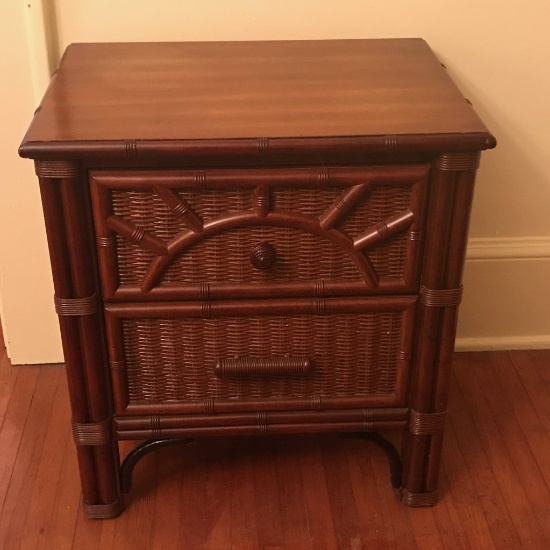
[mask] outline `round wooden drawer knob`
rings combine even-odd
[[[250,259],[252,264],[254,268],[262,270],[267,270],[271,268],[275,263],[276,259],[276,252],[273,246],[266,242],[264,242],[255,246],[252,250],[250,254]]]

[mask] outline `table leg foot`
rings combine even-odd
[[[410,507],[424,507],[431,506],[435,505],[438,499],[438,491],[423,493],[411,493],[407,490],[403,488],[401,499],[404,504]]]
[[[118,517],[124,509],[124,505],[122,497],[119,497],[115,502],[108,504],[89,504],[83,501],[82,504],[84,515],[90,519],[108,519]]]

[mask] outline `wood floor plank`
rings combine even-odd
[[[507,354],[526,393],[543,426],[550,426],[550,385],[545,385],[545,380],[538,369],[531,352],[527,351],[523,351],[512,354]],[[498,358],[493,356],[491,363],[493,369],[498,363]],[[550,370],[550,355],[546,363],[546,370]],[[550,374],[547,374],[549,380],[550,382]]]
[[[275,442],[273,437],[258,439],[258,443],[250,448],[253,467],[254,481],[254,494],[256,523],[259,547],[279,548],[284,545],[284,533],[282,524],[276,463]]]
[[[347,549],[451,549],[550,548],[550,462],[550,350],[457,354],[452,379],[440,480],[441,498],[436,507],[425,509],[405,508],[395,497],[389,483],[387,459],[376,445],[357,439],[341,439],[333,435],[280,436],[269,438],[217,438],[200,440],[187,447],[168,447],[147,456],[138,464],[126,511],[118,519],[99,521],[85,519],[81,510],[78,468],[69,422],[67,390],[60,367],[11,367],[8,363],[0,364],[0,404],[5,414],[0,429],[0,496],[4,505],[0,517],[0,549],[5,550],[105,550],[185,548],[217,550],[226,548],[274,550]],[[121,442],[123,450],[132,447],[132,442]]]
[[[416,544],[419,550],[434,550],[439,549],[443,550],[445,548],[435,519],[433,510],[430,508],[421,508],[413,510],[409,508],[408,510],[410,521]]]
[[[500,419],[501,434],[522,488],[529,502],[530,512],[537,520],[538,525],[531,527],[534,531],[533,540],[537,542],[538,533],[543,533],[545,538],[550,539],[550,494],[548,480],[541,472],[550,470],[549,452],[550,440],[541,422],[507,353],[489,353],[489,362],[476,366],[476,376],[484,384],[486,398],[494,415]],[[519,359],[528,355],[519,351],[515,356]],[[514,498],[523,493],[514,490]]]
[[[322,454],[322,448],[318,438],[314,436],[303,437],[300,457],[305,509],[307,514],[308,528],[312,549],[334,549],[338,548],[335,532],[335,528],[331,512],[330,499]]]
[[[180,525],[179,540],[179,548],[203,548],[208,537],[209,523],[209,509],[206,492],[205,446],[203,441],[198,440],[196,444],[181,447],[175,451],[181,453],[183,478],[181,478],[179,508],[183,517]]]
[[[524,434],[528,434],[527,442],[539,467],[548,488],[550,488],[550,454],[548,450],[550,446],[550,433],[548,429],[548,419],[550,412],[548,393],[544,390],[539,397],[540,404],[537,399],[538,390],[533,387],[533,382],[528,378],[528,374],[523,374],[521,378],[517,375],[517,371],[524,373],[530,370],[533,365],[526,352],[517,352],[510,357],[508,353],[504,355],[493,352],[489,354],[489,359],[492,365],[498,365],[500,379],[506,392],[506,396]],[[527,392],[524,383],[529,388]],[[537,405],[532,405],[534,400]]]
[[[16,549],[20,547],[21,540],[24,536],[24,526],[27,513],[34,488],[41,454],[51,413],[57,386],[62,373],[60,369],[53,366],[41,366],[23,431],[0,519],[0,547],[4,550]]]
[[[358,547],[362,545],[359,521],[347,457],[350,441],[345,439],[339,439],[334,436],[324,436],[323,441],[322,452],[328,492],[338,548],[349,548]]]
[[[538,374],[542,383],[546,389],[549,394],[550,392],[550,350],[529,350],[528,354]],[[515,353],[510,353],[511,358],[516,354]]]
[[[456,379],[453,384],[451,391],[456,392],[461,392],[461,399],[456,402],[463,405],[456,408],[458,421],[453,424],[462,452],[476,488],[483,511],[490,529],[491,535],[497,548],[513,548],[519,546],[519,539],[500,487],[493,474],[493,466],[487,457],[485,449],[485,442],[480,435],[472,417],[484,417],[491,414],[487,406],[482,410],[474,408],[470,403],[474,404],[480,402],[471,395],[482,396],[481,391],[476,381],[465,368],[455,368]],[[469,398],[465,404],[465,397]]]
[[[471,384],[470,391],[468,391],[466,401],[473,411],[475,416],[474,421],[482,439],[485,443],[484,450],[492,469],[493,474],[507,505],[516,531],[521,540],[532,540],[535,546],[543,544],[543,538],[539,524],[533,514],[533,510],[525,492],[524,486],[514,463],[529,459],[516,444],[513,440],[500,432],[497,420],[504,421],[508,433],[516,428],[516,422],[506,402],[503,389],[490,366],[485,363],[479,364],[476,355],[470,359],[469,378]],[[473,377],[477,385],[474,391]],[[525,470],[524,474],[529,477],[529,473]]]
[[[230,438],[220,438],[216,439],[205,439],[202,443],[204,447],[204,454],[206,466],[205,482],[206,500],[208,507],[209,526],[204,547],[209,550],[216,550],[230,544],[231,538],[231,484],[228,478],[228,470],[226,466],[232,459],[232,443]]]
[[[0,431],[5,417],[5,416],[18,375],[19,370],[12,367],[5,352],[0,349]]]
[[[495,448],[497,455],[491,460],[502,462],[504,466],[508,465],[514,468],[515,476],[507,474],[502,483],[508,485],[509,498],[514,499],[513,512],[517,522],[522,522],[524,527],[529,524],[534,532],[532,536],[533,543],[543,544],[542,534],[544,539],[550,540],[550,492],[538,466],[524,433],[521,428],[509,399],[508,391],[498,375],[504,361],[509,360],[506,353],[498,363],[499,371],[495,371],[491,362],[479,362],[476,357],[473,369],[477,378],[481,385],[494,418],[498,418],[500,432],[491,436],[492,446],[505,447],[508,454],[506,457],[501,448]],[[527,532],[520,536],[527,538],[531,533]],[[536,520],[536,525],[530,520],[533,516]],[[525,513],[528,518],[522,518]]]
[[[80,481],[77,458],[72,435],[72,428],[66,416],[64,423],[66,424],[61,472],[58,480],[53,511],[49,521],[48,537],[40,541],[39,550],[71,550],[75,531],[77,518],[80,506]]]
[[[110,520],[101,521],[101,529],[99,534],[98,547],[97,545],[98,550],[105,548],[117,548],[117,550],[124,550],[128,547],[128,543],[124,538],[124,531],[123,524],[118,521],[119,518],[115,518]]]
[[[409,512],[403,504],[397,500],[389,482],[388,465],[387,460],[383,452],[376,445],[371,445],[367,457],[374,473],[376,493],[376,500],[381,510],[387,532],[387,536],[391,548],[395,548],[399,550],[414,550],[418,549],[414,534],[410,520]]]
[[[302,479],[300,465],[302,455],[304,451],[303,442],[300,437],[292,436],[285,437],[281,436],[275,438],[276,462],[276,470],[277,474],[281,520],[284,538],[284,546],[289,549],[306,550],[311,549],[311,542],[309,534],[307,514],[305,505]]]
[[[462,442],[458,440],[454,427],[455,419],[460,424],[463,420],[462,414],[463,406],[458,407],[450,403],[443,452],[442,468],[444,477],[448,480],[449,491],[441,495],[442,502],[449,502],[449,516],[454,519],[453,530],[456,536],[455,540],[459,549],[463,531],[467,530],[468,545],[473,549],[482,548],[492,549],[495,547],[489,526],[485,517],[485,512],[478,497],[476,483],[477,471],[470,471],[467,461],[462,452]],[[482,453],[481,443],[476,437],[466,440],[463,445],[469,445],[469,451],[474,457]],[[455,409],[461,410],[458,415],[454,414]],[[453,392],[456,398],[457,392]],[[435,506],[439,509],[439,503]],[[462,433],[459,428],[458,433]]]
[[[86,518],[83,513],[82,506],[80,506],[77,515],[76,525],[74,531],[73,544],[72,548],[82,550],[102,550],[106,547],[100,544],[102,529],[104,521],[92,520]],[[117,548],[111,545],[110,548]]]
[[[155,472],[154,478],[155,482],[155,497],[151,538],[151,550],[164,550],[174,544],[174,533],[180,534],[182,519],[180,507],[180,489],[184,476],[190,474],[184,470],[184,453],[189,451],[184,447],[180,448],[166,448],[157,450],[152,456],[155,460],[154,464]]]
[[[10,398],[6,408],[5,418],[0,431],[0,466],[0,509],[2,513],[0,520],[5,515],[4,507],[20,443],[28,416],[31,403],[38,377],[39,367],[26,367],[19,372]],[[2,540],[3,534],[0,527],[0,540]]]
[[[57,368],[60,372],[49,422],[46,430],[44,442],[38,464],[38,468],[34,486],[30,499],[20,546],[22,550],[36,550],[43,542],[49,538],[52,525],[51,519],[56,503],[58,483],[63,474],[62,467],[64,452],[68,442],[68,435],[67,428],[70,424],[67,417],[67,411],[69,407],[68,388],[64,378],[64,369],[60,366],[56,367],[50,366],[51,369]]]
[[[435,520],[441,539],[444,548],[453,548],[456,550],[469,550],[473,547],[469,543],[464,524],[461,520],[455,502],[455,495],[454,488],[449,481],[445,469],[446,460],[444,455],[442,459],[442,465],[440,470],[439,481],[440,498],[436,506],[432,508]]]
[[[254,475],[254,466],[250,457],[250,447],[253,443],[251,438],[239,437],[232,442],[231,460],[227,464],[228,469],[227,474],[230,486],[231,512],[231,544],[232,548],[245,550],[258,548],[258,534],[256,525]]]
[[[378,502],[375,488],[376,480],[366,453],[376,452],[373,444],[360,440],[350,440],[351,451],[348,455],[348,465],[359,523],[361,527],[361,540],[365,548],[376,550],[387,550],[394,545],[388,542],[386,526]]]

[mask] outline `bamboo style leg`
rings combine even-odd
[[[405,504],[411,506],[429,506],[436,503],[438,496],[438,479],[447,404],[447,390],[454,347],[458,309],[462,294],[461,280],[466,249],[469,220],[479,153],[455,153],[442,155],[436,162],[433,170],[430,203],[428,211],[428,227],[422,286],[419,303],[418,339],[413,366],[410,400],[411,414],[409,425],[403,436],[403,474],[402,499]]]
[[[101,322],[98,310],[97,284],[89,228],[87,224],[87,202],[82,174],[77,164],[63,161],[35,161],[36,172],[39,177],[54,284],[56,309],[58,313],[70,395],[74,437],[76,445],[82,488],[83,509],[88,518],[109,518],[118,516],[123,508],[120,489],[118,449],[111,428],[111,405],[109,401],[108,381],[101,332]]]

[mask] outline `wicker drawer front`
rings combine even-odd
[[[217,170],[208,171],[92,172],[91,177],[92,197],[104,294],[107,298],[148,299],[191,299],[241,297],[366,294],[385,292],[413,292],[418,284],[418,260],[422,236],[424,191],[427,168],[423,166],[386,167],[283,169]]]
[[[217,405],[242,407],[243,402],[257,402],[259,409],[271,408],[270,403],[295,401],[300,408],[330,404],[331,408],[402,403],[408,370],[414,298],[388,298],[384,300],[361,298],[356,300],[284,300],[266,303],[231,303],[174,305],[159,308],[150,304],[107,306],[107,319],[114,388],[117,399],[117,413],[124,412],[127,405],[189,404],[189,411],[201,412]]]

